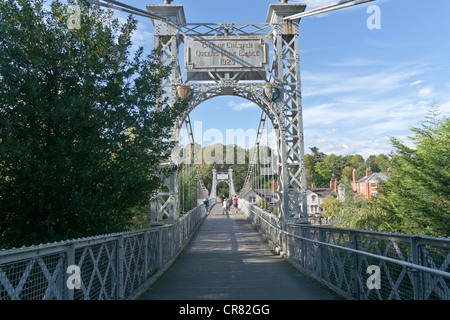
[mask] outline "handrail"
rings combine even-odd
[[[173,223],[153,226],[144,229],[38,245],[16,249],[0,250],[0,300],[9,299],[42,300],[51,299],[64,300],[87,299],[132,299],[139,292],[161,274],[176,258],[195,232],[205,216],[204,204],[200,204]],[[72,289],[65,283],[69,276],[65,269],[74,265],[80,268],[81,290]]]
[[[368,299],[390,299],[394,298],[419,299],[449,299],[449,285],[450,273],[446,271],[449,267],[450,255],[450,239],[444,238],[361,230],[299,224],[281,220],[272,214],[240,198],[240,209],[262,234],[270,244],[297,268],[321,282],[337,293],[347,298]],[[384,291],[376,290],[372,292],[365,287],[367,274],[364,266],[372,265],[385,270],[383,277],[385,283]],[[398,259],[386,255],[395,254]]]

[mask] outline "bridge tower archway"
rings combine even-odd
[[[212,186],[211,190],[210,197],[215,199],[218,195],[217,194],[217,187],[218,183],[223,182],[228,184],[229,188],[229,196],[232,197],[237,194],[236,193],[234,186],[233,177],[233,169],[231,168],[228,169],[228,172],[218,172],[214,167],[212,170],[213,179],[212,180]]]
[[[287,220],[296,217],[298,222],[307,223],[306,202],[306,184],[300,74],[299,39],[299,20],[282,20],[286,16],[304,12],[306,4],[270,4],[266,21],[262,23],[187,23],[182,4],[147,5],[147,11],[166,20],[152,19],[155,31],[155,47],[162,47],[161,64],[171,64],[172,70],[170,76],[163,84],[164,93],[162,98],[166,98],[172,104],[183,89],[189,90],[191,95],[189,109],[179,117],[173,128],[173,139],[177,142],[180,129],[185,123],[190,123],[189,114],[199,104],[214,97],[228,95],[238,96],[253,102],[261,108],[271,120],[278,139],[277,172],[277,180],[280,218]],[[170,214],[176,215],[176,204],[177,190],[171,187],[169,199],[160,205],[167,206]],[[267,96],[267,90],[276,90],[278,96]],[[184,56],[184,63],[180,63],[180,56]],[[184,47],[184,52],[180,52],[180,47]],[[173,176],[167,180],[174,180]]]

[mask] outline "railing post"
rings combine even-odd
[[[148,274],[149,276],[148,267],[148,245],[149,233],[147,230],[144,234],[144,281],[147,280]]]
[[[359,284],[359,281],[358,281],[361,276],[359,273],[358,266],[359,261],[357,253],[351,253],[352,258],[350,259],[351,263],[350,269],[351,281],[350,290],[349,294],[351,298],[353,294],[353,297],[357,299],[361,299]],[[350,241],[350,248],[357,250],[358,248],[357,238],[356,234],[350,231],[349,235]]]
[[[325,250],[326,249],[324,245],[320,244],[319,245],[319,275],[321,279],[324,279],[326,259],[324,258],[326,257]],[[321,229],[319,229],[319,241],[322,242],[326,242],[326,239],[325,230]]]
[[[422,277],[422,272],[421,272],[417,270],[410,270],[413,276],[413,286],[414,300],[422,300],[423,298]],[[419,265],[420,265],[419,252],[419,247],[416,241],[420,238],[416,236],[412,236],[410,241],[411,247],[411,255],[412,263]]]
[[[301,244],[300,242],[301,251],[300,262],[302,267],[306,268],[307,247],[307,241],[303,239],[306,237],[306,228],[305,228],[301,225],[298,227],[300,228],[300,232],[299,233],[301,237]]]
[[[159,244],[158,249],[159,253],[158,257],[159,263],[158,262],[159,270],[161,270],[163,266],[163,260],[162,247],[163,229],[162,227],[159,231]]]
[[[76,264],[75,263],[75,246],[73,243],[68,245],[66,254],[67,260],[66,269],[63,271],[66,272],[68,266]],[[66,300],[74,300],[74,290],[76,289],[69,289],[65,280],[63,284],[64,285],[66,294],[65,297]],[[68,275],[66,273],[66,277],[62,278],[66,280]]]
[[[119,301],[124,299],[124,238],[122,234],[118,239],[118,249],[117,253],[118,271],[118,288],[117,286],[118,297]]]
[[[287,224],[283,223],[281,228],[279,232],[279,238],[281,251],[285,254],[286,254],[287,248],[285,240],[286,239],[282,230],[286,230],[286,225]]]

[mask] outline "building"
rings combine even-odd
[[[389,179],[390,170],[388,170],[388,174],[378,172],[372,173],[369,167],[366,170],[366,176],[358,180],[356,178],[356,171],[357,170],[353,169],[353,180],[352,185],[353,191],[363,196],[369,200],[374,196],[376,196],[378,192],[381,185]]]
[[[322,215],[323,211],[321,207],[321,205],[324,200],[327,196],[331,196],[336,194],[335,189],[333,188],[310,188],[312,189],[307,189],[307,211],[308,217],[313,217],[317,215]]]
[[[271,205],[272,205],[278,201],[278,197],[276,192],[275,194],[272,189],[250,189],[244,196],[243,198],[250,203],[256,205],[258,204],[261,198],[264,198],[267,203]]]
[[[330,188],[316,188],[314,183],[312,183],[311,188],[307,188],[307,211],[308,217],[312,217],[321,216],[323,212],[321,205],[324,200],[327,196],[337,196],[338,192],[338,183],[336,179],[335,179],[330,182]],[[254,189],[250,188],[245,194],[243,198],[250,203],[256,205],[258,204],[261,198],[265,198],[267,205],[268,203],[272,209],[276,205],[279,199],[278,198],[276,181],[273,181],[271,187],[273,188],[261,189]]]

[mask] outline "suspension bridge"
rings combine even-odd
[[[307,11],[304,4],[284,2],[270,5],[265,23],[187,23],[183,6],[166,1],[161,5],[148,5],[145,11],[116,1],[90,1],[92,3],[150,18],[155,28],[155,45],[162,48],[161,63],[172,65],[171,75],[162,85],[165,93],[161,98],[173,103],[178,97],[189,100],[189,109],[174,123],[173,140],[178,143],[169,162],[160,165],[156,173],[164,183],[152,198],[149,227],[145,229],[0,251],[0,300],[209,299],[289,300],[304,299],[446,300],[450,298],[449,283],[450,243],[448,239],[317,226],[308,224],[299,57],[299,23],[301,18],[372,1],[344,1]],[[207,190],[199,172],[199,151],[195,147],[189,113],[205,100],[227,95],[242,97],[258,105],[262,110],[256,141],[250,159],[247,176],[239,192],[234,189],[233,172],[212,172],[213,182],[211,190]],[[224,213],[215,191],[219,180],[228,182],[230,194],[239,194],[238,206]],[[259,206],[247,196],[253,192],[258,193],[263,200]],[[181,144],[181,135],[188,137],[188,143]],[[203,201],[209,197],[208,212]],[[267,139],[268,130],[276,139]],[[184,63],[179,61],[183,52]],[[264,188],[267,192],[255,192]]]

